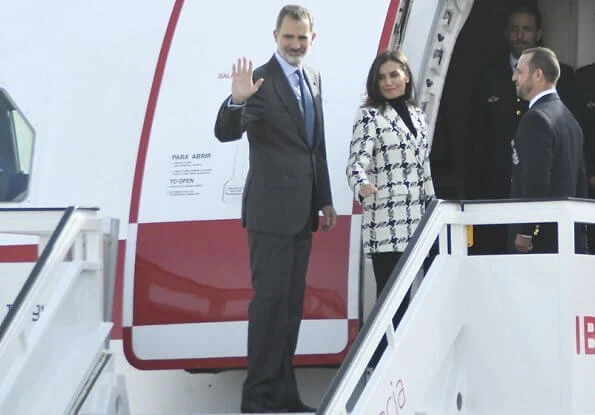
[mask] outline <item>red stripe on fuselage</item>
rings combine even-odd
[[[138,219],[140,199],[145,165],[149,142],[162,81],[164,74],[168,56],[176,28],[181,12],[185,0],[176,0],[168,24],[159,56],[152,85],[141,135],[137,157],[132,193],[129,223],[137,223]]]
[[[132,334],[132,327],[125,327],[123,330],[123,350],[127,360],[133,367],[143,370],[194,369],[200,371],[216,371],[240,368],[245,368],[247,365],[247,359],[243,357],[191,359],[144,360],[138,357],[132,348],[133,343]],[[359,320],[352,319],[348,321],[348,342],[345,348],[341,352],[334,354],[300,355],[295,355],[294,362],[294,366],[311,366],[340,365],[343,361],[348,351],[356,337],[359,330]]]
[[[0,263],[28,262],[36,262],[38,258],[38,245],[7,245],[5,246],[0,246]]]
[[[390,38],[391,38],[400,2],[400,0],[391,0],[388,8],[386,18],[381,37],[378,48],[378,53],[388,48],[390,43]]]
[[[135,269],[133,325],[146,325],[234,321],[248,320],[248,305],[252,297],[252,291],[246,230],[242,228],[238,219],[202,221],[150,223],[140,223],[138,227]],[[347,318],[347,285],[350,225],[351,216],[339,216],[332,232],[316,232],[313,237],[312,251],[308,271],[306,293],[304,305],[304,318],[313,319]]]

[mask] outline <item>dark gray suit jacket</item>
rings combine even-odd
[[[249,139],[250,156],[249,169],[243,194],[242,223],[248,230],[280,234],[296,234],[312,217],[313,231],[318,228],[318,212],[323,206],[332,205],[330,182],[326,156],[319,74],[304,65],[304,71],[312,92],[315,108],[315,123],[314,144],[311,149],[307,142],[305,124],[297,98],[274,55],[268,62],[254,71],[254,79],[264,78],[264,82],[258,92],[249,98],[243,109],[228,109],[227,98],[220,107],[215,127],[215,136],[222,142],[238,140],[245,130]]]
[[[583,129],[585,142],[584,147],[585,159],[588,175],[595,176],[595,63],[580,68],[576,72],[576,111],[577,117]],[[593,192],[591,197],[595,197],[595,192]]]
[[[513,159],[511,189],[511,198],[550,198],[585,197],[587,188],[586,175],[583,153],[583,136],[582,131],[577,121],[568,109],[562,102],[557,94],[553,93],[542,97],[527,112],[520,121],[513,145]],[[528,225],[519,231],[524,234],[533,234],[533,226]]]

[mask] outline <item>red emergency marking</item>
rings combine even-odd
[[[576,316],[575,320],[576,342],[576,350],[577,354],[581,355],[581,342],[583,345],[583,353],[586,355],[595,355],[595,316],[586,316],[582,317],[583,321],[582,330],[582,334],[581,331],[580,316]],[[582,343],[581,340],[581,335],[582,337]]]

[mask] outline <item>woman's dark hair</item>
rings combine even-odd
[[[404,54],[399,50],[385,50],[377,55],[372,64],[369,71],[366,84],[366,88],[367,96],[363,105],[366,106],[371,106],[379,108],[386,104],[386,100],[382,95],[378,83],[378,78],[380,66],[387,62],[392,61],[398,63],[409,78],[409,82],[407,83],[404,96],[406,101],[411,103],[414,95],[414,83],[413,78],[409,64]]]

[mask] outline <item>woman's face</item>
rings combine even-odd
[[[387,100],[395,99],[404,95],[406,90],[407,83],[409,82],[409,77],[406,72],[398,62],[392,61],[387,61],[380,66],[378,74],[378,85],[381,95]]]

